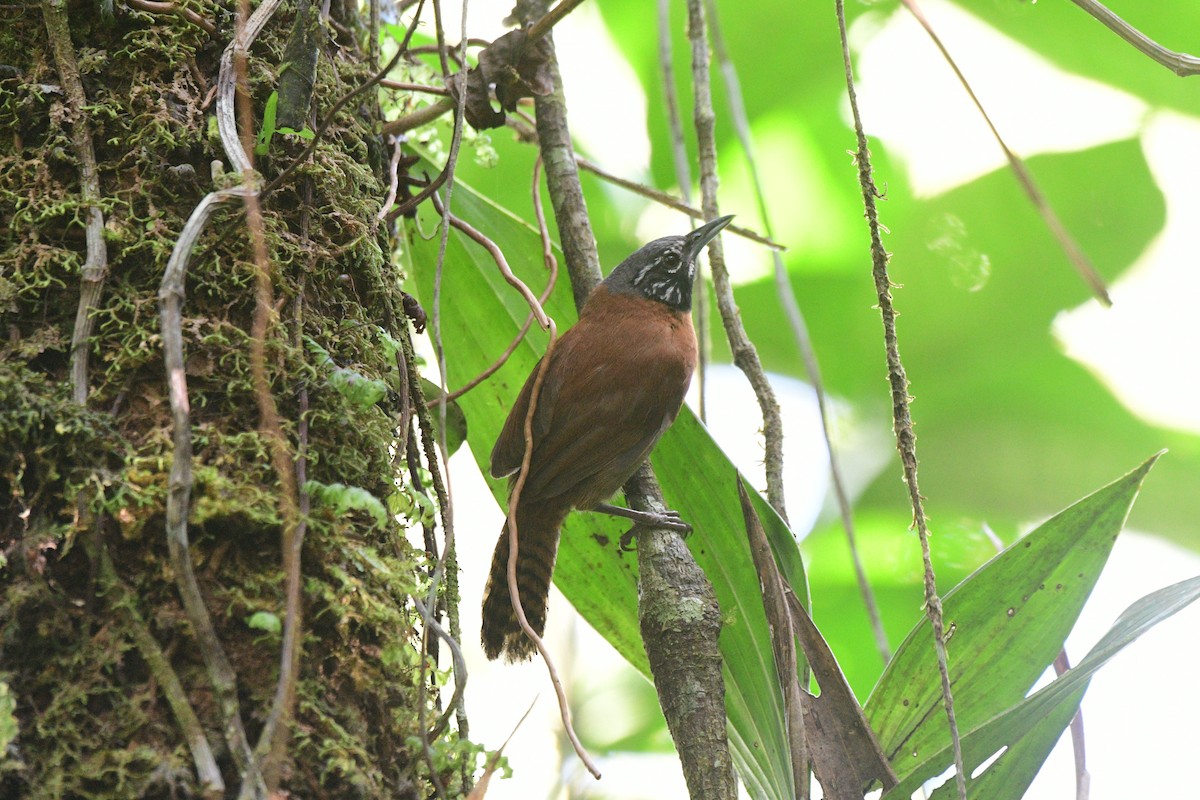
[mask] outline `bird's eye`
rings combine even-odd
[[[679,253],[673,250],[669,250],[664,253],[661,259],[662,265],[667,269],[672,270],[678,266],[680,261],[680,257]]]

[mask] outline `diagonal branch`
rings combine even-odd
[[[1071,0],[1078,6],[1141,52],[1179,76],[1184,77],[1200,74],[1200,58],[1188,54],[1170,50],[1160,45],[1132,26],[1096,0]]]
[[[958,66],[914,0],[901,0],[927,33],[959,80],[999,145],[1019,183],[1047,227],[1094,296],[1105,306],[1111,306],[1112,302],[1105,283],[1088,257],[1063,224],[1034,180],[1024,162],[1006,143]]]
[[[937,591],[929,544],[929,533],[918,482],[915,437],[909,406],[908,381],[900,358],[895,323],[896,315],[890,292],[892,285],[886,269],[889,256],[882,243],[881,230],[875,199],[880,196],[873,179],[867,139],[863,129],[858,107],[846,28],[843,0],[835,0],[849,102],[854,122],[858,175],[871,241],[872,273],[883,324],[889,384],[891,389],[894,430],[913,513],[913,525],[918,532],[923,558],[926,612],[931,624],[945,707],[956,767],[955,779],[960,800],[966,800],[966,779],[960,735],[955,715],[946,649],[941,601]]]

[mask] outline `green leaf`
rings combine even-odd
[[[1034,694],[968,731],[962,740],[965,765],[969,774],[1004,747],[1009,748],[980,775],[969,782],[969,797],[993,800],[1019,800],[1058,735],[1069,722],[1093,674],[1113,657],[1147,631],[1200,598],[1200,576],[1164,588],[1142,598],[1129,607],[1079,664]],[[905,800],[925,781],[939,774],[953,758],[947,747],[934,754],[885,796],[883,800]],[[1037,747],[1024,747],[1029,730],[1038,733]],[[946,786],[930,799],[941,800],[951,797]],[[1055,725],[1059,728],[1052,738],[1048,733]]]
[[[330,373],[329,382],[332,387],[346,398],[349,402],[360,410],[364,410],[374,405],[386,396],[389,386],[382,380],[368,378],[356,370],[344,367],[337,367]]]
[[[273,90],[265,104],[262,125],[256,140],[254,151],[256,155],[264,156],[268,153],[270,143],[276,131],[276,115],[278,100],[278,93]]]
[[[943,609],[948,638],[946,644],[952,684],[960,688],[955,695],[955,711],[961,731],[969,730],[1019,702],[1055,657],[1091,591],[1155,456],[1132,472],[1059,513],[979,569],[944,598]],[[930,767],[932,757],[950,744],[929,621],[925,619],[911,632],[892,659],[866,705],[866,713],[901,779]]]
[[[265,611],[258,611],[246,618],[246,623],[251,629],[260,630],[274,634],[279,634],[282,629],[281,619],[274,613]]]
[[[309,140],[315,138],[315,132],[310,128],[306,127],[300,130],[288,127],[279,127],[276,132],[284,134],[292,135],[302,139]]]
[[[352,510],[364,511],[370,515],[379,526],[385,526],[388,519],[386,508],[381,501],[365,489],[340,483],[324,484],[314,480],[308,480],[302,489],[319,502],[330,507],[335,515],[340,515]]]
[[[772,798],[795,797],[783,725],[784,713],[759,586],[745,537],[733,466],[686,407],[651,456],[667,502],[695,527],[687,543],[714,586],[725,622],[720,641],[726,672],[726,701],[735,763],[752,796]],[[641,673],[649,675],[637,619],[637,567],[635,554],[622,552],[616,544],[628,525],[606,516],[576,512],[564,524],[554,582],[581,613]],[[503,351],[530,313],[524,301],[503,279],[491,258],[480,247],[451,232],[442,279],[441,328],[447,356],[447,379],[452,390],[482,371]],[[458,400],[469,421],[468,439],[486,475],[486,460],[512,402],[545,346],[546,335],[535,330],[497,373]],[[546,279],[537,232],[459,182],[454,191],[454,212],[498,243],[514,272],[539,293]],[[407,269],[426,308],[430,309],[438,240],[410,234]],[[793,538],[774,512],[761,503],[760,511],[774,549],[793,552],[793,558],[779,557],[800,595],[807,594]],[[576,317],[566,280],[560,280],[545,308],[563,332]],[[422,208],[416,226],[425,233],[435,229],[437,220]],[[497,500],[503,503],[508,489],[503,481],[490,483]]]

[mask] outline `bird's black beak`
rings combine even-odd
[[[685,242],[687,250],[688,261],[694,260],[708,243],[733,220],[733,214],[715,219],[692,231],[685,236]]]

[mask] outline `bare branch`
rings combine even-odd
[[[562,0],[539,19],[528,29],[527,40],[531,42],[540,38],[544,35],[556,24],[584,1],[582,0]]]
[[[85,405],[89,393],[88,378],[89,343],[95,324],[93,313],[98,307],[108,272],[107,250],[104,238],[104,219],[100,204],[101,195],[98,170],[88,118],[88,104],[82,83],[71,38],[65,0],[42,0],[42,10],[59,77],[65,92],[71,126],[73,147],[80,166],[81,195],[87,214],[86,237],[86,258],[81,270],[81,290],[72,336],[70,353],[71,367],[70,375],[73,401]]]
[[[1170,50],[1160,45],[1126,22],[1106,7],[1095,0],[1071,0],[1078,6],[1111,30],[1142,53],[1179,76],[1184,77],[1200,74],[1200,58],[1187,54]]]
[[[725,264],[722,241],[719,236],[707,245],[717,303],[734,362],[745,374],[755,393],[762,414],[765,445],[765,466],[768,500],[786,522],[787,518],[783,484],[782,421],[777,400],[763,369],[756,349],[746,333],[734,298],[728,271]],[[706,220],[721,216],[717,200],[718,178],[716,168],[715,119],[712,104],[705,16],[702,0],[688,0],[688,34],[691,42],[694,98],[694,120],[699,150],[702,205]]]
[[[852,511],[833,440],[831,415],[819,365],[798,300],[788,278],[788,273],[778,250],[772,253],[777,295],[783,307],[817,399],[823,434],[829,455],[830,474],[860,593],[863,598],[877,648],[885,665],[890,659],[891,653],[875,596],[865,572],[857,546]],[[726,50],[714,0],[706,0],[715,53],[724,79],[731,116],[747,162],[761,220],[768,237],[774,237],[764,190],[756,160],[750,128],[735,67]]]
[[[937,592],[929,544],[929,533],[918,482],[915,437],[909,406],[908,381],[900,358],[895,324],[896,314],[890,293],[891,283],[887,271],[888,254],[884,248],[875,200],[879,195],[873,180],[867,139],[860,118],[847,36],[843,0],[835,0],[849,100],[856,136],[856,159],[862,196],[871,239],[872,272],[883,325],[886,355],[893,410],[894,430],[913,513],[913,525],[917,529],[922,551],[924,574],[926,612],[931,624],[947,719],[953,748],[956,771],[955,780],[960,800],[966,800],[966,780],[961,741],[954,709],[944,635],[944,622],[940,597]]]
[[[196,207],[177,240],[167,264],[158,294],[164,354],[172,416],[173,451],[166,505],[165,527],[172,568],[184,607],[206,666],[222,718],[224,735],[232,757],[247,786],[253,787],[250,797],[265,798],[267,790],[242,724],[238,697],[237,678],[217,635],[197,581],[190,553],[187,523],[193,479],[190,421],[182,330],[182,308],[187,267],[194,247],[210,216],[218,206],[241,198],[246,189],[240,188],[209,193]]]

